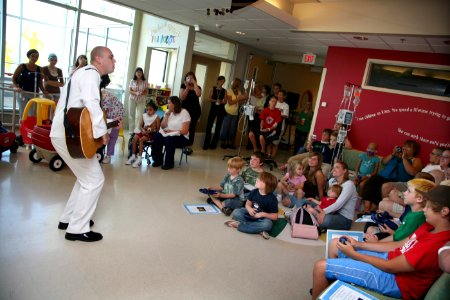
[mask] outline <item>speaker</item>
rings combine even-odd
[[[300,94],[292,92],[287,92],[286,98],[286,102],[289,106],[290,111],[294,111],[297,110],[298,105],[300,97]]]
[[[258,1],[256,0],[232,0],[231,7],[230,11],[232,12],[239,9],[243,8],[252,4]]]

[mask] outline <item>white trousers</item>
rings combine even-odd
[[[65,208],[60,218],[60,222],[69,223],[67,232],[76,234],[85,233],[90,231],[89,223],[95,211],[100,194],[105,180],[103,172],[96,157],[89,159],[75,159],[71,157],[68,151],[65,138],[52,138],[51,141],[57,152],[73,172],[77,179]]]
[[[128,122],[129,130],[129,134],[133,133],[136,128],[140,133],[140,126],[143,114],[146,106],[146,102],[141,102],[137,103],[136,101],[130,99],[129,102],[129,124]]]

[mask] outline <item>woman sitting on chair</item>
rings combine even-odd
[[[168,103],[168,108],[161,123],[161,127],[159,131],[155,136],[152,148],[153,167],[157,167],[162,166],[162,169],[166,170],[174,168],[174,157],[176,148],[181,148],[187,146],[189,139],[189,127],[191,119],[189,112],[181,107],[181,100],[176,96],[170,96]],[[163,147],[165,147],[164,155],[163,152]]]

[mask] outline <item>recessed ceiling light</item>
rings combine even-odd
[[[236,34],[240,35],[244,35],[247,33],[244,32],[236,31]]]
[[[353,38],[359,40],[363,41],[367,41],[368,39],[368,37],[362,36],[353,36]]]

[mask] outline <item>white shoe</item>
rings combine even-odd
[[[134,162],[132,165],[133,168],[136,168],[141,166],[142,164],[142,158],[140,157],[138,157]]]
[[[105,156],[103,160],[102,161],[103,164],[110,164],[111,162],[111,157],[109,156]]]
[[[136,159],[136,155],[134,154],[132,154],[128,160],[127,160],[125,164],[127,165],[131,165]]]

